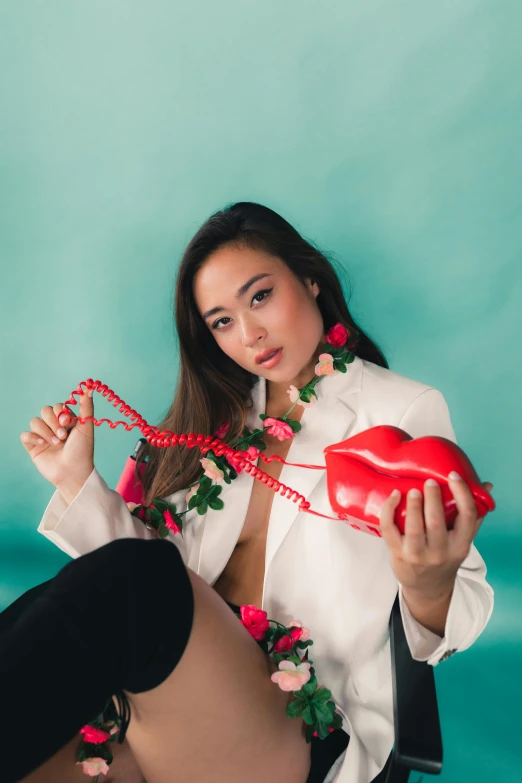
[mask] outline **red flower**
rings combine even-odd
[[[274,646],[274,651],[278,653],[285,651],[291,650],[294,643],[292,637],[288,635],[284,635],[278,640]]]
[[[97,744],[101,744],[107,740],[110,736],[110,733],[89,725],[87,724],[80,729],[79,734],[84,734],[84,741],[87,742]]]
[[[227,432],[229,427],[229,423],[225,423],[218,428],[215,433],[215,437],[221,439],[223,439]]]
[[[345,328],[341,323],[337,323],[328,331],[325,337],[326,341],[327,342],[335,347],[340,347],[344,346],[347,340],[350,335],[350,331]]]
[[[253,605],[243,605],[240,607],[241,617],[241,621],[253,638],[257,641],[262,641],[266,632],[269,628],[269,623],[267,619],[267,615],[265,611],[258,609]]]
[[[166,527],[171,530],[175,533],[181,533],[180,529],[171,515],[168,509],[163,512],[164,519]]]
[[[294,644],[299,641],[303,633],[303,628],[301,627],[295,627],[290,629],[290,633],[292,638],[293,644]]]

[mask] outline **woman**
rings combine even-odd
[[[184,510],[182,535],[170,516],[167,542],[149,541],[157,537],[104,482],[93,466],[93,423],[69,425],[57,418],[63,406],[45,407],[21,438],[36,467],[57,489],[37,529],[74,558],[20,613],[16,623],[2,634],[9,650],[0,659],[5,683],[16,681],[27,645],[38,651],[39,671],[32,674],[33,703],[46,717],[40,747],[25,772],[40,767],[27,779],[36,783],[59,772],[64,782],[63,750],[107,696],[121,691],[130,704],[131,718],[126,737],[147,783],[260,781],[366,783],[383,780],[393,743],[392,691],[388,620],[398,590],[406,635],[413,657],[434,664],[470,646],[483,630],[492,611],[493,592],[485,580],[486,566],[472,542],[481,524],[466,484],[457,477],[448,478],[459,512],[453,532],[446,532],[439,487],[427,481],[423,493],[409,492],[405,535],[392,523],[399,498],[391,496],[381,509],[382,537],[364,534],[343,522],[310,516],[244,471],[232,481],[225,464],[191,449],[149,449],[144,480],[145,505],[166,497],[175,516]],[[455,440],[446,404],[439,391],[390,371],[381,352],[355,323],[348,310],[337,276],[327,259],[274,212],[258,204],[238,203],[212,216],[193,237],[181,261],[176,289],[176,320],[180,346],[180,377],[175,399],[160,428],[178,432],[217,432],[234,445],[250,430],[263,429],[256,445],[297,464],[323,464],[323,448],[379,423],[399,426],[413,437],[431,434]],[[305,741],[302,722],[286,717],[290,695],[274,685],[275,667],[227,606],[254,605],[288,628],[295,617],[310,629],[318,681],[331,690],[344,726],[322,740]],[[259,467],[304,495],[316,511],[331,515],[324,473],[274,462]],[[333,343],[347,336],[356,356],[335,374],[324,352],[326,334]],[[201,485],[202,470],[222,491],[207,508],[189,500]],[[104,629],[101,639],[85,650],[82,646],[82,622],[92,623],[95,616]],[[92,397],[80,397],[80,416],[94,415]],[[315,394],[297,395],[313,379]],[[48,693],[42,683],[43,671],[50,682]]]

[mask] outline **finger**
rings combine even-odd
[[[457,473],[453,472],[449,474],[448,480],[449,486],[455,499],[457,510],[457,515],[453,529],[450,536],[450,545],[454,553],[459,557],[465,558],[468,554],[470,545],[474,537],[476,528],[478,513],[472,494],[466,482],[457,474]]]
[[[42,419],[36,417],[30,420],[30,428],[33,433],[35,433],[46,441],[49,445],[57,445],[60,441],[53,431]]]
[[[398,527],[395,523],[394,517],[395,511],[401,499],[401,494],[399,490],[394,490],[382,505],[380,515],[380,528],[382,535],[391,550],[397,551],[402,548],[402,536]]]
[[[439,554],[441,555],[447,552],[448,544],[448,534],[444,511],[440,486],[434,479],[428,479],[424,485],[424,517],[426,529],[427,545],[428,550],[434,555]]]
[[[53,410],[57,418],[59,424],[67,430],[69,430],[74,426],[76,422],[71,420],[75,417],[75,413],[67,406],[62,403],[58,403],[54,405]]]
[[[27,451],[30,452],[36,447],[39,447],[43,445],[47,445],[45,439],[33,432],[21,432],[20,437],[22,444]]]
[[[41,415],[44,422],[59,440],[64,441],[67,436],[67,432],[58,422],[58,420],[53,408],[50,406],[45,406],[41,411]]]
[[[408,491],[406,511],[405,532],[403,542],[403,551],[404,555],[420,556],[426,550],[426,534],[423,513],[423,499],[422,492],[415,488]]]
[[[79,409],[75,411],[63,403],[55,405],[54,411],[58,418],[60,423],[68,430],[77,426],[82,434],[92,437],[93,433],[94,425],[92,421],[80,422],[78,419],[94,416],[94,410],[93,399],[94,389],[83,388],[83,383],[81,389],[81,393],[79,396]],[[66,417],[69,412],[70,418]],[[76,420],[71,422],[71,418]]]
[[[94,390],[82,387],[83,394],[79,396],[79,415],[81,418],[94,416],[94,411],[93,396]],[[77,424],[82,432],[84,434],[93,438],[94,426],[92,421],[87,421],[83,423],[77,422]]]

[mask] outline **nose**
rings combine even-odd
[[[264,327],[249,315],[240,318],[240,325],[242,344],[247,348],[251,348],[255,346],[257,342],[266,338],[267,333]]]

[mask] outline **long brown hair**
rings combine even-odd
[[[282,260],[300,280],[310,278],[318,283],[320,292],[316,300],[322,316],[325,331],[338,322],[344,324],[357,338],[356,352],[359,357],[386,368],[388,364],[380,349],[358,326],[351,315],[337,274],[332,264],[322,252],[305,239],[281,216],[267,207],[251,202],[237,202],[215,213],[202,225],[188,245],[181,260],[175,289],[175,321],[179,345],[180,361],[179,378],[174,400],[158,428],[178,433],[199,432],[211,434],[225,422],[229,423],[226,440],[233,443],[242,433],[251,399],[251,392],[257,377],[240,367],[220,349],[202,318],[196,305],[193,288],[194,277],[207,258],[224,245],[232,244],[266,252]],[[195,482],[202,473],[200,449],[182,447],[156,448],[147,443],[138,458],[136,467],[148,456],[148,462],[143,479],[144,503],[149,504],[154,497],[165,497]]]

